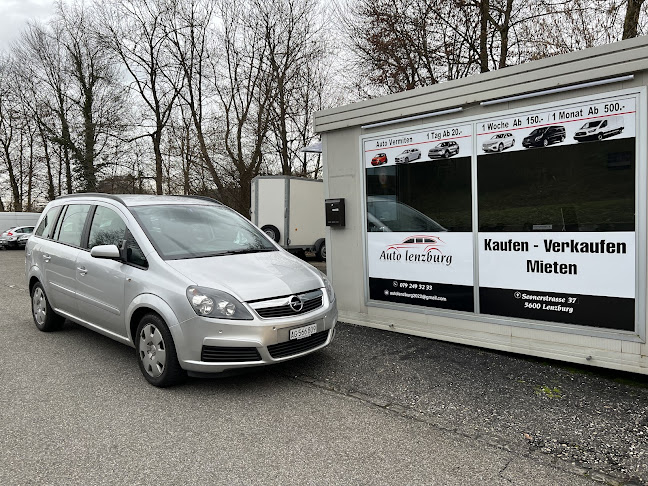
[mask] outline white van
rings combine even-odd
[[[594,120],[586,123],[574,134],[574,139],[578,141],[584,141],[597,139],[598,140],[620,134],[624,128],[623,117],[619,116],[612,116],[604,119]]]

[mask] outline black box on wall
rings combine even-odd
[[[345,198],[340,198],[338,199],[325,199],[326,226],[337,227],[345,227]]]

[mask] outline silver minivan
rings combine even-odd
[[[241,215],[212,199],[198,197],[88,194],[61,196],[48,204],[26,246],[26,272],[35,324],[42,332],[61,329],[65,318],[135,348],[142,373],[149,383],[162,388],[181,382],[187,374],[199,375],[233,369],[271,364],[302,356],[327,346],[332,340],[338,315],[332,286],[323,274],[284,250]]]

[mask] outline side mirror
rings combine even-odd
[[[96,258],[111,259],[120,260],[121,256],[119,248],[115,245],[99,245],[92,248],[90,252],[91,256]]]

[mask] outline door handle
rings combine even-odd
[[[44,253],[43,258],[45,262],[49,262],[51,260],[51,256],[49,254],[45,254]]]
[[[85,276],[87,273],[87,269],[84,267],[77,267],[77,271],[78,270],[80,275],[83,276]]]

